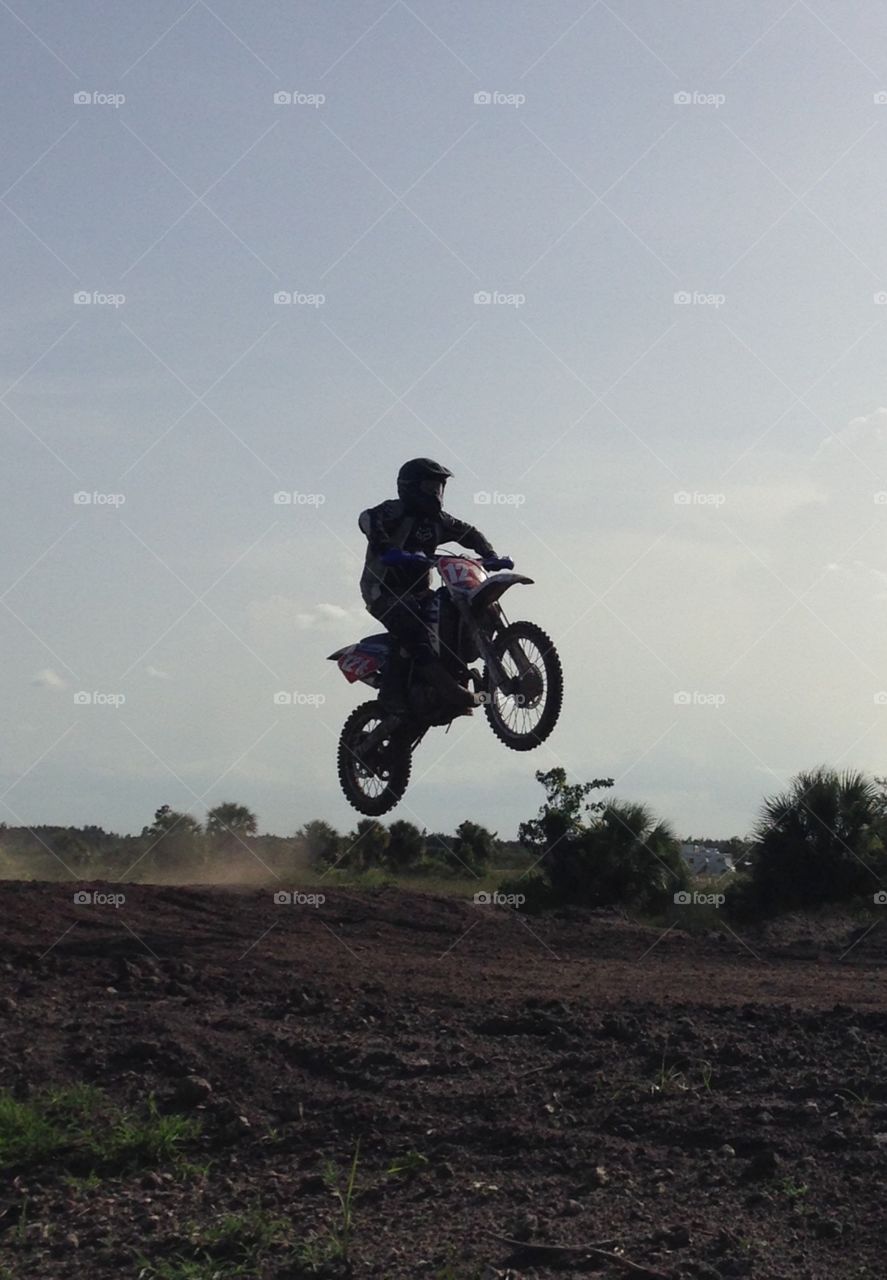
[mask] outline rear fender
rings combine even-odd
[[[379,686],[381,672],[390,654],[391,638],[389,633],[384,633],[368,637],[355,644],[348,645],[328,656],[328,660],[336,661],[342,673],[349,682],[361,681],[375,688]]]

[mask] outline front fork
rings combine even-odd
[[[494,602],[488,606],[484,616],[478,619],[469,617],[469,624],[475,629],[479,651],[493,680],[493,687],[507,696],[513,694],[518,690],[522,678],[531,667],[520,645],[511,656],[518,669],[517,677],[507,676],[496,653],[495,636],[509,625],[499,602]],[[489,619],[489,626],[485,625]]]

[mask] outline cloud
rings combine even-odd
[[[152,665],[148,665],[145,670],[149,676],[156,679],[167,680],[171,679],[170,675],[166,672]]]
[[[350,621],[352,625],[358,625],[358,619],[366,620],[366,614],[362,606],[350,609],[330,602],[322,602],[308,606],[290,597],[275,595],[262,600],[253,602],[247,607],[252,637],[271,641],[282,639],[291,641],[294,630],[320,629],[341,631],[344,623]]]
[[[867,594],[869,599],[875,601],[887,600],[887,572],[861,559],[842,562],[829,562],[824,567],[824,573],[839,576],[850,589]]]
[[[803,477],[795,479],[752,485],[737,486],[728,496],[728,511],[735,510],[762,523],[780,521],[798,512],[827,505],[828,497],[820,484]]]
[[[832,457],[837,452],[845,453],[848,451],[855,452],[862,447],[872,445],[884,445],[887,441],[887,407],[880,407],[871,413],[851,419],[846,427],[823,440],[820,444],[814,456],[815,461],[825,457]]]
[[[67,687],[67,683],[55,670],[48,668],[44,668],[37,672],[31,682],[35,686],[54,689],[63,689]]]
[[[311,628],[316,626],[333,625],[351,616],[349,610],[331,603],[318,603],[311,612],[302,612],[298,614],[296,620],[299,627],[303,629]]]

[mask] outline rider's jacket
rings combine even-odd
[[[382,554],[392,548],[400,548],[408,552],[432,555],[440,544],[451,540],[486,557],[494,556],[493,548],[481,532],[471,525],[443,512],[435,517],[408,515],[402,501],[395,498],[363,511],[359,518],[359,526],[369,541],[360,587],[363,598],[369,608],[385,592],[392,592],[398,596],[424,592],[431,588],[431,572],[423,566],[386,566],[380,562]]]

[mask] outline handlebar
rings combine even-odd
[[[448,551],[441,553],[435,553],[430,556],[426,556],[421,553],[415,553],[417,558],[421,557],[430,567],[434,567],[439,560],[452,558],[469,559],[478,564],[496,569],[504,568],[503,561],[508,561],[508,567],[513,568],[513,562],[510,557],[495,556],[491,557],[470,557],[457,552]]]
[[[398,562],[398,557],[402,556],[401,564],[427,565],[430,569],[437,566],[439,561],[445,559],[469,559],[474,563],[491,570],[510,569],[514,568],[513,560],[509,557],[500,557],[496,556],[475,558],[463,555],[457,552],[447,551],[430,555],[418,552],[407,552],[400,548],[392,548],[383,555],[383,562],[396,566]],[[391,560],[386,560],[387,556],[392,556]]]

